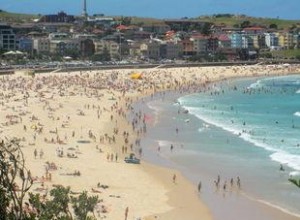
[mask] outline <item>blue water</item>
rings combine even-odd
[[[208,206],[212,208],[218,204],[219,210],[213,214],[215,219],[275,219],[263,211],[256,209],[252,202],[260,203],[300,217],[300,190],[288,181],[291,172],[300,170],[300,75],[285,76],[270,78],[262,78],[240,79],[225,81],[215,84],[208,90],[178,98],[179,94],[172,94],[166,97],[160,94],[152,100],[148,100],[147,105],[149,109],[145,111],[154,118],[146,136],[143,141],[143,145],[147,145],[145,152],[149,159],[157,161],[161,164],[178,168],[195,184],[200,179],[203,184],[204,191],[201,196]],[[216,192],[213,183],[217,176],[221,175],[221,183],[240,176],[242,184],[242,191],[231,190],[231,194],[223,191],[222,195]],[[241,194],[251,202],[240,200]],[[279,171],[280,164],[284,167],[285,171]],[[228,212],[233,207],[240,211]],[[245,212],[248,208],[250,216],[245,216]],[[170,151],[171,144],[175,148]],[[188,109],[188,114],[183,112]],[[156,151],[159,145],[160,151]],[[254,217],[252,212],[257,213]],[[227,202],[223,203],[225,197]]]
[[[300,76],[285,76],[283,77],[269,78],[253,80],[243,80],[219,84],[210,91],[186,96],[178,99],[181,105],[191,113],[203,121],[221,128],[233,134],[237,135],[242,139],[258,147],[266,149],[269,153],[270,159],[277,161],[293,169],[300,171],[300,88]]]

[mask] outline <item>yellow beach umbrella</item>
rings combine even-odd
[[[141,79],[142,78],[142,74],[140,73],[132,73],[130,76],[131,79]]]

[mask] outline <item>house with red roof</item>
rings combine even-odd
[[[218,39],[218,47],[221,48],[230,48],[231,46],[231,40],[227,34],[222,34],[217,37]]]
[[[121,32],[125,31],[129,29],[127,26],[120,24],[122,25],[118,25],[116,28],[116,30]]]
[[[243,31],[245,34],[264,34],[266,31],[266,29],[261,27],[246,27],[248,28],[244,28]]]

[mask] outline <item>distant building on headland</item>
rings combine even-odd
[[[53,14],[47,15],[42,16],[39,20],[39,22],[56,23],[71,23],[75,21],[75,19],[73,15],[68,15],[64,12],[62,11],[57,14]]]

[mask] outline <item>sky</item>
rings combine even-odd
[[[243,14],[251,16],[260,17],[277,18],[295,20],[300,20],[300,0],[87,0],[87,10],[89,15],[98,14],[103,14],[107,16],[119,15],[158,18],[179,18],[186,17],[191,18],[203,15],[211,15],[220,13]],[[78,15],[82,14],[83,0],[0,0],[0,9],[11,12],[37,14],[55,14],[60,11],[65,11],[67,14]]]

